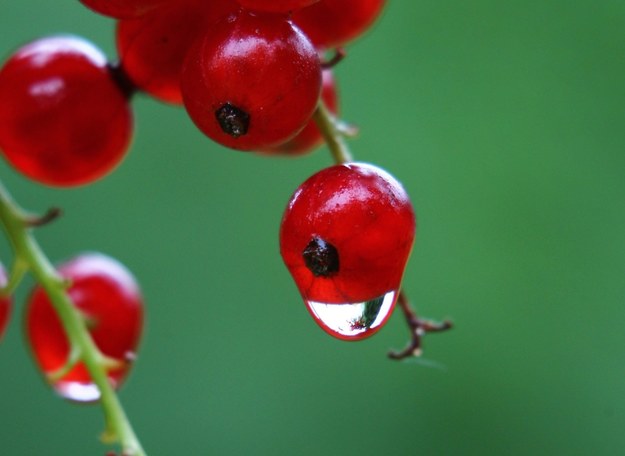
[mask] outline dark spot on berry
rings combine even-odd
[[[246,134],[248,130],[250,118],[249,114],[241,109],[229,103],[226,103],[215,111],[216,118],[219,123],[222,130],[227,134],[235,138],[239,137]]]
[[[314,237],[309,243],[303,251],[302,254],[306,267],[317,277],[329,277],[338,272],[339,270],[339,257],[337,249],[333,245],[318,237]]]

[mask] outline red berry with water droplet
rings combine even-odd
[[[90,253],[77,256],[57,268],[61,276],[69,280],[71,285],[67,291],[72,303],[85,319],[88,330],[94,342],[103,355],[115,363],[107,369],[107,376],[114,387],[118,388],[127,376],[140,339],[143,323],[143,303],[140,290],[134,277],[121,263],[103,254]],[[55,311],[43,288],[37,286],[32,292],[27,305],[26,324],[27,336],[35,359],[42,372],[50,379],[55,390],[64,398],[80,402],[99,400],[100,394],[82,361],[64,371],[70,361],[70,345]]]
[[[123,159],[128,147],[132,130],[132,119],[127,94],[116,79],[103,54],[88,42],[78,37],[57,36],[40,39],[25,46],[15,52],[0,70],[0,149],[6,158],[17,170],[40,183],[65,187],[91,183],[111,171]]]
[[[301,185],[293,195],[283,216],[280,233],[280,247],[282,256],[312,315],[327,332],[342,339],[354,340],[369,336],[381,327],[392,310],[400,287],[404,269],[413,245],[416,225],[414,212],[406,192],[398,181],[382,169],[368,164],[351,163],[331,167],[318,172]]]
[[[199,129],[214,141],[231,148],[243,150],[258,150],[274,146],[288,140],[300,131],[310,119],[318,101],[321,85],[321,67],[318,55],[312,44],[290,21],[286,15],[254,13],[241,10],[237,15],[222,21],[207,33],[188,54],[182,76],[181,87],[185,108]]]
[[[0,295],[0,339],[2,339],[6,329],[10,315],[12,302],[10,297],[6,296]],[[2,264],[0,264],[0,288],[7,286],[7,279],[6,272]]]

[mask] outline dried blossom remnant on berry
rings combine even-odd
[[[215,116],[222,130],[227,134],[235,138],[237,138],[246,134],[248,130],[250,118],[249,114],[241,109],[229,103],[226,103],[215,111]]]
[[[302,253],[303,258],[306,266],[316,277],[330,277],[339,271],[339,257],[337,249],[333,245],[318,237],[314,237],[308,244]]]

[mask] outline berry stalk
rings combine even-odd
[[[0,217],[7,236],[15,252],[15,264],[19,266],[18,271],[21,276],[28,269],[40,285],[44,288],[54,307],[72,347],[84,363],[93,381],[97,386],[101,394],[100,401],[105,417],[106,429],[101,439],[108,443],[118,442],[123,449],[123,454],[130,456],[147,456],[140,443],[113,388],[107,378],[106,368],[108,360],[100,351],[95,344],[87,329],[85,320],[72,304],[66,291],[68,284],[58,273],[42,250],[32,234],[32,227],[40,225],[37,220],[25,213],[14,201],[0,181]],[[13,289],[16,285],[16,281],[12,276],[10,283]]]
[[[331,153],[336,164],[342,164],[352,161],[352,155],[344,139],[344,136],[340,129],[338,119],[334,117],[322,101],[320,100],[313,117]]]

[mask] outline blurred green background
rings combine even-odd
[[[453,319],[458,327],[448,334],[429,336],[425,342],[426,365],[387,361],[387,349],[403,347],[408,335],[399,312],[377,336],[356,344],[331,339],[310,319],[279,256],[277,235],[281,213],[293,190],[308,176],[332,162],[324,149],[300,159],[268,158],[223,149],[201,136],[181,110],[141,97],[135,98],[136,134],[131,153],[116,172],[92,186],[69,190],[48,189],[20,177],[2,161],[0,177],[22,205],[38,212],[56,204],[65,210],[64,218],[36,233],[49,258],[57,261],[84,250],[104,251],[125,263],[141,281],[149,316],[139,360],[120,396],[149,455],[243,455],[616,455],[625,451],[625,33],[625,3],[620,0],[486,1],[392,1],[372,33],[348,48],[349,56],[338,68],[344,118],[360,125],[361,137],[351,143],[356,158],[386,167],[410,192],[419,217],[418,238],[403,286],[423,316]],[[8,455],[104,455],[97,437],[103,422],[99,407],[73,405],[56,398],[41,380],[22,337],[22,304],[31,280],[20,287],[10,328],[0,347],[0,453]],[[0,53],[5,56],[18,45],[48,33],[69,32],[88,37],[114,57],[113,21],[94,15],[76,1],[0,0]],[[8,264],[11,252],[2,237],[0,257]]]

